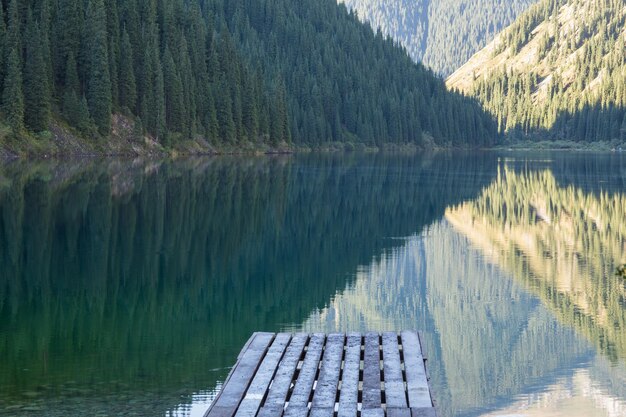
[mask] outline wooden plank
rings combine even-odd
[[[308,334],[301,333],[293,336],[284,356],[281,361],[269,391],[268,396],[263,407],[271,407],[278,406],[284,408],[288,392],[291,386],[294,374],[303,350],[308,338]]]
[[[407,404],[405,386],[402,374],[401,362],[400,358],[397,333],[393,332],[387,332],[382,335],[383,343],[383,359],[384,377],[385,395],[387,407],[396,408],[406,408]]]
[[[401,337],[403,348],[404,363],[407,383],[407,388],[409,404],[410,408],[427,408],[433,406],[431,397],[419,340],[417,333],[410,331],[402,331]]]
[[[289,400],[289,405],[286,411],[288,412],[290,407],[306,407],[309,401],[317,373],[320,359],[325,340],[325,334],[319,333],[313,335],[310,339],[302,367],[299,374],[292,394]]]
[[[384,410],[381,408],[374,408],[370,409],[363,409],[361,412],[361,417],[384,417],[385,415]]]
[[[234,368],[229,375],[222,389],[213,403],[205,415],[207,417],[229,417],[233,416],[246,391],[268,348],[275,336],[273,333],[255,333],[251,337],[246,346],[239,356],[238,361]]]
[[[333,417],[334,415],[334,408],[326,408],[328,407],[320,408],[314,408],[316,407],[312,408],[310,413],[309,416],[312,417]]]
[[[411,408],[411,416],[414,417],[438,417],[437,413],[435,408],[431,407],[425,407],[421,408]]]
[[[260,409],[258,415],[257,413],[257,417],[281,417],[283,414],[284,407],[282,406],[276,405],[272,405],[270,406],[265,406]]]
[[[309,410],[307,406],[293,406],[290,404],[287,408],[284,413],[284,417],[307,417],[309,413]]]
[[[358,391],[360,367],[360,357],[361,353],[362,337],[360,333],[350,333],[347,337],[343,370],[339,402],[338,417],[356,417],[358,404]]]
[[[291,339],[291,335],[286,333],[280,333],[275,338],[267,353],[257,371],[236,413],[236,417],[255,417],[263,400],[285,350]]]
[[[363,396],[362,403],[364,409],[377,408],[381,407],[381,379],[379,334],[370,332],[366,334],[365,339],[364,364],[363,377]]]
[[[312,403],[312,408],[329,409],[334,409],[343,355],[345,338],[344,334],[335,333],[328,336],[326,340],[321,368]]]
[[[411,411],[409,408],[405,407],[403,408],[387,408],[387,417],[412,417],[411,415]]]

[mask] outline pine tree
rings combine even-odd
[[[164,79],[163,72],[160,65],[157,68],[157,72],[155,77],[154,92],[155,101],[154,105],[155,125],[155,131],[156,139],[167,145],[167,134],[168,134],[166,126],[166,106],[165,102]]]
[[[7,12],[7,32],[5,48],[6,58],[8,62],[8,56],[15,51],[22,51],[21,36],[20,38],[21,30],[20,17],[19,13],[18,0],[10,0]],[[20,57],[21,53],[17,55]]]
[[[259,134],[259,121],[258,96],[255,89],[254,79],[251,77],[244,77],[244,84],[243,115],[243,123],[247,139],[253,142],[257,141]]]
[[[7,57],[2,101],[3,107],[3,113],[9,125],[15,133],[23,130],[24,112],[24,101],[22,89],[22,83],[21,66],[17,50],[14,45]]]
[[[65,65],[66,73],[64,80],[64,84],[65,90],[63,98],[63,114],[70,124],[75,127],[81,132],[89,135],[93,133],[92,124],[89,113],[87,102],[85,96],[81,94],[80,83],[77,70],[77,64],[72,52],[70,52]]]
[[[182,132],[184,126],[183,107],[183,86],[172,55],[168,46],[166,46],[163,59],[163,74],[165,82],[165,102],[167,126],[170,130],[177,132]]]
[[[83,37],[83,19],[84,13],[82,0],[58,0],[57,11],[54,16],[53,27],[54,32],[52,50],[52,56],[55,75],[55,82],[62,83],[67,71],[65,67],[69,55],[73,54],[74,58],[78,61],[81,51],[80,44]]]
[[[106,13],[108,44],[109,72],[110,76],[112,105],[114,108],[119,106],[119,94],[118,80],[120,52],[120,36],[119,19],[117,7],[117,0],[106,0]]]
[[[120,105],[128,109],[132,112],[136,110],[137,90],[136,81],[133,63],[134,61],[132,48],[128,32],[124,29],[122,36],[120,55],[119,96]]]
[[[236,140],[236,127],[233,119],[232,102],[230,94],[224,94],[225,91],[228,91],[228,85],[224,76],[219,79],[217,86],[217,98],[216,102],[218,127],[219,127],[219,140],[228,144],[234,144]]]
[[[106,24],[106,14],[104,8],[103,0],[89,0],[86,17],[86,39],[88,67],[87,75],[87,100],[89,107],[89,111],[99,132],[103,135],[109,134],[112,107],[111,84],[109,70],[109,63],[107,47]]]
[[[24,83],[23,92],[26,111],[24,117],[25,124],[31,130],[37,132],[43,131],[47,129],[50,117],[51,99],[51,93],[49,89],[49,82],[43,48],[45,44],[43,41],[39,26],[29,12],[29,17],[26,32],[26,56],[24,64]]]
[[[4,78],[5,72],[5,64],[7,44],[7,38],[6,27],[4,19],[4,12],[2,7],[0,7],[0,86],[3,85]]]
[[[42,57],[44,63],[47,82],[47,90],[49,95],[51,100],[54,87],[54,75],[50,37],[51,35],[51,19],[52,21],[50,0],[41,0],[39,12],[39,23]]]

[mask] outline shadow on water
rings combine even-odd
[[[15,163],[0,168],[0,402],[7,405],[0,412],[55,415],[100,412],[134,415],[161,415],[190,400],[191,394],[212,388],[225,377],[239,349],[253,330],[279,330],[287,324],[303,322],[312,311],[323,307],[334,294],[354,282],[353,270],[404,242],[392,238],[416,234],[441,217],[447,207],[474,197],[495,178],[496,156],[485,154],[451,158],[445,155],[421,157],[355,156],[193,159],[168,163],[156,161],[103,161]]]

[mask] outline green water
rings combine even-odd
[[[355,155],[193,159],[175,162],[121,160],[17,162],[0,165],[0,416],[202,416],[252,331],[308,331],[421,329],[425,335],[433,386],[442,416],[515,415],[542,416],[626,416],[626,281],[614,272],[626,259],[626,154],[507,154],[483,153],[418,156]]]

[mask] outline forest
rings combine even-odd
[[[191,140],[212,147],[299,146],[320,147],[333,142],[381,146],[388,143],[428,146],[485,146],[497,140],[495,124],[475,99],[447,91],[443,82],[422,65],[415,64],[397,43],[359,22],[354,14],[331,0],[315,1],[265,0],[2,0],[0,27],[0,69],[2,108],[0,144],[52,140],[62,128],[91,142],[104,143],[121,129],[115,116],[122,116],[131,139],[140,142],[146,135],[165,148],[175,148]]]
[[[358,16],[402,44],[413,59],[430,67],[437,73],[446,76],[460,67],[476,52],[482,48],[537,0],[355,0],[339,0],[357,12]]]
[[[501,35],[499,45],[492,52],[494,61],[504,62],[500,66],[490,67],[488,74],[476,75],[473,85],[466,91],[478,98],[495,117],[500,132],[512,139],[529,138],[539,140],[572,140],[582,142],[602,141],[626,144],[626,4],[621,0],[545,0],[533,7]]]

